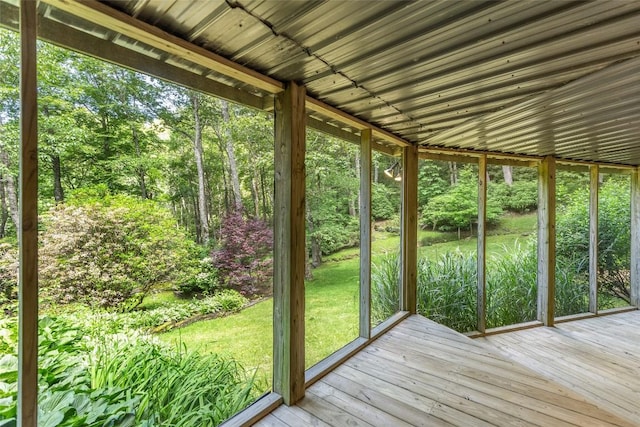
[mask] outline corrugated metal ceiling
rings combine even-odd
[[[280,81],[294,80],[305,84],[310,95],[420,145],[536,155],[552,155],[568,159],[640,165],[640,102],[640,60],[633,59],[640,54],[640,2],[634,1],[370,1],[342,1],[220,0],[196,1],[170,0],[121,1],[109,0],[102,3]],[[213,74],[214,79],[245,89],[250,88]]]

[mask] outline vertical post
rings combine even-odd
[[[477,328],[479,332],[484,333],[486,329],[486,214],[487,192],[487,159],[486,155],[482,155],[479,159],[478,170],[478,215],[477,238]]]
[[[630,274],[631,290],[630,294],[632,306],[640,307],[640,168],[636,167],[632,172],[631,187],[631,257]]]
[[[555,200],[556,168],[555,159],[547,155],[539,165],[538,184],[539,199],[538,206],[538,265],[537,274],[538,296],[538,319],[546,326],[554,326],[555,285],[555,271],[556,223]]]
[[[22,0],[20,4],[21,70],[20,90],[21,106],[20,130],[21,134],[20,171],[20,223],[18,227],[20,265],[19,270],[19,374],[18,411],[17,416],[19,426],[26,427],[37,427],[37,394],[38,308],[38,209],[37,198],[38,188],[37,117],[37,56],[36,51],[37,29],[37,5],[36,1]]]
[[[598,309],[598,238],[599,180],[599,169],[598,165],[590,165],[590,188],[589,211],[589,311],[597,315]]]
[[[360,337],[369,339],[371,335],[371,175],[372,153],[371,149],[372,135],[371,129],[363,129],[361,133],[360,156],[360,319],[359,323],[360,333]]]
[[[403,186],[402,209],[402,257],[402,279],[401,298],[402,310],[407,311],[412,314],[417,313],[417,218],[418,214],[417,201],[418,159],[418,150],[417,146],[409,146],[404,148],[403,159]]]
[[[285,404],[293,405],[304,396],[305,380],[304,325],[305,305],[304,282],[306,249],[305,248],[305,152],[306,148],[305,133],[306,116],[305,111],[305,88],[290,81],[286,87],[285,91],[277,95],[275,101],[275,155],[274,282],[274,374],[273,385],[274,391],[282,396]]]

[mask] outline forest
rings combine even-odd
[[[270,388],[274,177],[273,116],[45,43],[38,43],[40,271],[40,425],[45,426],[214,426],[240,410]],[[360,158],[358,146],[308,129],[306,158],[307,314],[307,365],[311,366],[357,336],[360,215]],[[418,312],[462,332],[475,329],[476,244],[478,209],[478,171],[477,164],[423,159],[419,165],[419,221]],[[493,327],[533,320],[536,310],[536,214],[538,199],[537,169],[491,163],[488,168],[488,326]],[[15,425],[17,382],[17,260],[19,113],[19,42],[16,34],[0,30],[0,302],[0,426]],[[588,311],[589,171],[561,170],[558,174],[557,304],[559,316]],[[400,159],[375,152],[372,165],[372,320],[376,325],[398,311],[401,181],[388,176]],[[600,306],[605,308],[627,304],[630,248],[629,175],[600,174],[599,248]]]

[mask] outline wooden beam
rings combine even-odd
[[[37,2],[28,0],[20,0],[21,71],[20,78],[20,96],[21,106],[20,129],[21,144],[20,155],[20,223],[18,227],[19,249],[19,326],[18,353],[19,361],[18,376],[18,406],[17,421],[21,427],[37,427],[38,356],[38,143],[37,120],[38,110],[37,99]]]
[[[307,96],[307,107],[309,110],[335,120],[360,130],[371,129],[374,138],[386,141],[395,145],[402,147],[413,145],[411,143],[391,133],[366,122],[365,120],[360,119],[338,109],[312,97]]]
[[[487,195],[487,159],[485,154],[479,158],[478,169],[478,212],[477,245],[477,330],[481,333],[486,332],[486,217]]]
[[[589,167],[590,179],[589,220],[589,311],[594,314],[598,314],[598,238],[599,182],[599,165],[593,165]]]
[[[417,204],[418,158],[418,149],[414,146],[404,147],[402,174],[403,187],[402,208],[402,234],[401,238],[402,262],[402,280],[401,297],[402,311],[406,311],[414,315],[417,311],[417,228],[418,208]]]
[[[306,148],[305,135],[305,88],[292,82],[286,85],[286,90],[275,98],[275,174],[274,251],[274,369],[273,390],[282,396],[285,404],[292,405],[304,397],[305,381],[305,329],[304,325],[305,305],[304,283],[306,248],[305,243],[305,152]]]
[[[43,0],[45,3],[78,17],[139,41],[152,47],[212,70],[216,72],[273,94],[281,92],[284,88],[282,83],[203,48],[195,45],[185,40],[139,20],[95,0],[76,1],[72,0]]]
[[[549,155],[539,165],[538,184],[539,201],[538,206],[538,266],[537,273],[538,295],[538,319],[546,326],[553,326],[554,322],[555,287],[555,247],[556,235],[555,230],[556,226],[555,211],[555,159]]]
[[[371,211],[372,151],[371,147],[372,133],[370,129],[361,130],[360,159],[360,307],[359,311],[360,315],[359,325],[360,333],[360,337],[368,339],[371,337],[371,227]]]
[[[631,262],[630,271],[631,293],[631,306],[640,307],[640,167],[636,167],[632,175],[631,184]]]

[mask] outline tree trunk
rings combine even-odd
[[[252,194],[254,205],[254,214],[256,218],[260,218],[260,197],[258,181],[259,177],[259,170],[256,168],[254,168],[254,175],[252,179]]]
[[[504,165],[503,164],[502,168],[504,180],[505,184],[511,187],[513,184],[513,173],[512,166]]]
[[[198,95],[192,93],[191,98],[193,108],[194,122],[194,152],[198,178],[198,206],[200,227],[199,240],[204,244],[209,243],[210,234],[208,220],[207,204],[206,199],[204,165],[204,160],[202,140],[202,127],[199,112],[199,100]]]
[[[243,210],[241,191],[240,193],[239,175],[235,155],[230,125],[230,121],[229,106],[227,101],[221,99],[222,114],[225,125],[224,133],[225,137],[225,146],[228,159],[231,178],[232,188],[234,196],[234,205],[235,210]]]
[[[61,181],[61,163],[60,156],[57,154],[51,156],[53,175],[54,198],[57,203],[64,202],[64,192]]]
[[[6,190],[8,202],[8,209],[10,217],[16,228],[16,232],[19,228],[19,217],[18,202],[15,182],[13,176],[8,172],[4,177],[4,183]],[[2,149],[0,152],[0,161],[5,167],[7,171],[10,171],[10,161],[7,152]]]
[[[140,162],[136,167],[136,173],[138,176],[138,180],[140,188],[141,197],[144,199],[148,199],[148,195],[146,187],[146,180],[145,178],[146,172],[144,168]],[[132,132],[132,137],[136,153],[137,161],[141,162],[142,158],[139,140],[138,134],[134,126],[132,124],[131,128]]]
[[[457,163],[455,162],[449,162],[450,183],[452,186],[457,184],[458,180]]]
[[[8,214],[6,196],[4,181],[4,177],[0,174],[0,238],[6,237],[6,225],[8,218]]]

